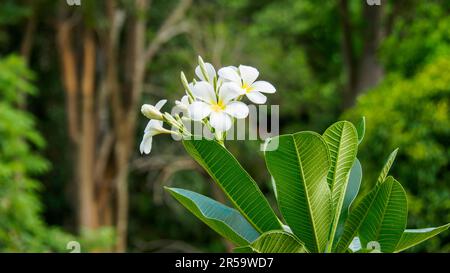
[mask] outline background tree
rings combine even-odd
[[[43,208],[38,194],[42,189],[41,183],[35,179],[36,175],[47,172],[50,168],[50,163],[39,154],[46,144],[40,133],[36,129],[35,119],[28,113],[20,109],[24,99],[23,94],[35,96],[38,90],[31,82],[35,75],[28,69],[21,58],[17,56],[11,56],[0,59],[0,185],[0,212],[2,216],[0,220],[0,250],[8,252],[48,252],[52,251],[65,252],[68,242],[75,240],[81,243],[84,251],[105,249],[111,246],[112,240],[111,230],[105,229],[99,230],[95,233],[83,232],[81,237],[76,237],[70,234],[63,232],[60,228],[48,226],[42,218],[42,212]]]
[[[152,1],[142,0],[82,1],[82,5],[70,7],[63,1],[39,0],[4,0],[0,9],[0,57],[14,53],[21,56],[35,73],[34,85],[41,91],[35,96],[22,94],[17,100],[18,107],[34,118],[36,127],[48,144],[38,154],[47,158],[53,168],[35,178],[42,182],[42,211],[45,222],[76,233],[82,226],[96,229],[101,226],[113,226],[117,231],[117,250],[142,251],[223,251],[231,248],[188,214],[163,192],[162,185],[186,188],[209,195],[226,203],[195,163],[189,159],[181,146],[161,139],[154,148],[155,156],[144,157],[139,155],[137,145],[146,120],[138,115],[140,103],[153,103],[164,97],[177,99],[180,93],[179,70],[191,71],[199,54],[217,66],[240,63],[259,67],[261,75],[276,86],[278,91],[269,102],[280,105],[280,133],[308,130],[322,131],[331,123],[343,116],[355,121],[362,114],[367,115],[370,134],[362,149],[370,149],[380,144],[401,147],[393,172],[408,190],[412,209],[409,221],[423,227],[416,219],[425,219],[430,225],[439,223],[438,218],[448,218],[449,209],[445,201],[448,188],[447,178],[448,146],[445,133],[447,89],[436,84],[445,82],[444,72],[449,43],[448,22],[450,7],[446,0],[417,1],[382,1],[381,6],[369,6],[362,1],[265,0],[261,1],[239,0],[182,0]],[[234,142],[228,147],[259,184],[266,195],[271,197],[269,173],[255,167],[264,163],[262,155],[257,153],[259,143]],[[383,163],[378,161],[386,156],[374,148],[372,156],[362,159],[368,176]],[[441,238],[416,250],[443,251],[448,248],[448,237]],[[394,139],[387,139],[383,132],[396,129]],[[1,227],[1,231],[15,229],[13,221]],[[11,65],[3,65],[3,71],[14,71]],[[379,115],[385,112],[393,116]]]
[[[70,135],[77,153],[78,163],[76,177],[78,181],[79,219],[79,226],[94,229],[100,226],[115,225],[118,234],[117,250],[125,251],[128,216],[128,184],[129,160],[135,146],[136,116],[138,112],[145,77],[146,67],[150,65],[161,46],[173,37],[185,31],[187,26],[182,20],[192,1],[181,0],[167,16],[150,41],[146,40],[147,12],[151,7],[148,0],[135,0],[121,4],[116,1],[107,1],[99,5],[92,3],[83,5],[83,18],[78,18],[65,8],[61,8],[59,19],[56,25],[58,34],[57,39],[67,99],[68,124]],[[79,39],[82,50],[75,51]],[[94,18],[105,18],[102,20],[94,21]],[[77,57],[78,51],[83,57]],[[97,58],[100,53],[103,58]],[[104,105],[96,107],[99,103]]]
[[[408,14],[401,18],[393,28],[392,33],[382,46],[382,62],[388,74],[381,84],[360,98],[355,109],[350,110],[345,116],[354,119],[362,115],[372,122],[367,129],[368,136],[362,148],[366,155],[362,160],[363,165],[367,161],[366,173],[370,177],[369,184],[376,176],[376,169],[380,167],[373,157],[383,155],[382,149],[400,147],[398,157],[402,163],[394,168],[394,174],[408,182],[410,220],[416,227],[422,225],[426,222],[432,224],[450,220],[449,182],[449,103],[450,93],[448,72],[450,56],[449,25],[448,10],[435,3],[417,7],[415,14]],[[417,252],[422,250],[447,252],[450,248],[450,238],[447,236],[415,249]],[[425,21],[416,18],[430,18]],[[386,134],[393,134],[389,138]]]

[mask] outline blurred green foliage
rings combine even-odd
[[[4,251],[41,251],[62,250],[65,246],[64,240],[69,239],[67,235],[55,229],[48,229],[38,214],[43,210],[37,192],[40,188],[39,182],[30,177],[43,172],[49,169],[49,162],[43,158],[37,153],[36,148],[42,149],[45,142],[35,128],[35,122],[32,116],[17,108],[25,94],[34,94],[36,90],[29,82],[32,75],[20,58],[12,56],[0,61],[0,171],[0,216],[0,248]]]
[[[258,67],[262,78],[274,84],[278,90],[267,102],[280,105],[280,133],[290,133],[301,130],[322,131],[342,116],[342,91],[345,87],[346,75],[342,53],[342,37],[338,1],[291,0],[263,1],[241,0],[195,0],[187,16],[192,30],[166,43],[148,68],[147,81],[142,102],[153,103],[162,98],[180,99],[183,87],[178,80],[180,70],[184,70],[190,79],[194,76],[192,72],[198,53],[217,66],[246,64]],[[38,12],[38,25],[29,64],[35,77],[17,57],[2,58],[0,62],[0,233],[0,251],[65,251],[66,242],[75,237],[47,225],[74,227],[74,197],[66,193],[71,190],[73,160],[66,128],[65,98],[62,89],[58,58],[55,48],[55,33],[52,19],[57,13],[56,0],[23,1],[5,0],[0,11],[0,57],[19,51],[25,25],[33,12]],[[410,228],[436,226],[450,221],[449,132],[450,2],[445,0],[396,0],[400,7],[378,52],[385,74],[381,83],[361,96],[355,108],[343,113],[344,117],[356,122],[364,114],[367,118],[367,134],[359,153],[363,165],[366,189],[373,182],[390,151],[399,146],[400,152],[392,171],[409,192]],[[138,169],[133,163],[129,181],[130,192],[129,251],[225,251],[225,245],[218,236],[162,192],[162,184],[185,188],[219,199],[207,176],[196,169],[186,168],[167,175],[166,165],[186,155],[182,147],[169,138],[157,137],[151,156],[144,159],[160,167]],[[257,142],[229,142],[227,146],[260,185],[264,193],[274,202],[268,173],[259,166],[265,164]],[[362,1],[349,1],[349,18],[354,29],[353,45],[357,54],[361,54],[365,22]],[[148,13],[148,38],[154,37],[158,28],[178,1],[153,1]],[[110,243],[111,229],[98,235],[83,231],[82,249],[103,249]],[[418,247],[416,251],[450,251],[450,239],[448,232]],[[90,2],[79,9],[88,14],[94,25],[101,27],[103,22],[95,3]],[[139,144],[146,118],[140,117],[136,140]],[[386,13],[392,14],[394,1],[386,1]],[[133,161],[141,158],[137,149]],[[25,96],[28,110],[21,110],[25,103]]]
[[[419,5],[414,14],[400,18],[394,27],[393,32],[383,43],[380,52],[386,72],[385,78],[378,86],[359,98],[357,105],[343,116],[355,121],[361,116],[366,116],[367,124],[366,137],[359,153],[363,167],[366,189],[374,182],[382,165],[381,158],[387,158],[389,151],[400,148],[393,170],[393,175],[401,181],[408,192],[410,212],[408,223],[414,228],[440,225],[450,221],[450,71],[450,18],[448,14],[450,7],[438,2],[431,2],[425,5]],[[413,251],[450,252],[450,236],[445,232],[440,238],[435,238],[426,244],[416,247]],[[427,18],[422,20],[417,18]]]
[[[366,116],[367,123],[366,136],[358,154],[363,166],[365,187],[373,185],[382,166],[381,158],[387,158],[389,152],[400,146],[400,150],[392,171],[393,175],[405,184],[409,194],[409,205],[410,209],[409,222],[415,228],[440,225],[450,221],[450,189],[449,185],[450,177],[450,114],[450,57],[446,55],[438,58],[426,66],[410,79],[394,76],[385,80],[381,85],[359,99],[357,107],[346,113],[351,120],[356,120],[360,116]],[[442,246],[439,246],[439,239],[433,239],[433,242],[424,245],[426,251],[450,251],[450,237],[441,236]]]
[[[10,0],[2,1],[0,11],[0,49],[13,42],[11,35],[7,32],[7,28],[19,24],[26,16],[30,16],[31,10],[31,6],[22,5],[18,5],[16,1]]]
[[[34,78],[33,73],[28,69],[20,57],[14,55],[0,59],[0,206],[0,252],[66,252],[66,244],[70,241],[75,240],[79,241],[83,249],[87,250],[104,249],[111,246],[112,230],[104,229],[94,233],[86,231],[78,238],[61,230],[47,225],[41,216],[43,208],[39,195],[42,188],[40,182],[33,177],[49,170],[50,163],[40,155],[40,151],[45,147],[45,141],[36,129],[36,122],[33,116],[20,108],[24,101],[25,95],[36,95],[37,91],[30,81]]]
[[[398,19],[390,35],[386,38],[379,51],[380,58],[383,62],[384,69],[390,73],[400,74],[407,77],[414,76],[424,65],[437,57],[437,56],[450,54],[450,19],[448,15],[450,8],[450,2],[446,1],[430,1],[425,4],[417,5],[413,13],[407,13]]]
[[[357,106],[343,115],[354,121],[361,116],[366,116],[367,122],[366,137],[359,153],[363,166],[366,188],[374,182],[382,165],[381,158],[387,158],[389,152],[399,146],[400,150],[393,168],[393,175],[400,180],[408,192],[410,212],[408,222],[415,228],[441,225],[450,221],[450,45],[450,18],[448,14],[450,6],[437,1],[431,1],[426,4],[418,5],[414,13],[400,18],[395,25],[391,35],[384,42],[380,50],[380,55],[387,74],[384,80],[375,88],[359,98]],[[450,236],[447,232],[425,244],[416,247],[413,251],[442,252],[450,252]]]

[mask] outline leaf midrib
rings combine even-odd
[[[301,160],[301,158],[298,151],[298,145],[294,135],[291,135],[295,145],[295,150],[297,157],[300,169],[301,174],[304,182],[303,185],[305,191],[305,195],[307,195],[307,199],[306,197],[308,208],[309,213],[310,211],[310,215],[309,219],[313,228],[312,232],[314,236],[315,242],[316,247],[318,252],[322,251],[320,250],[319,240],[317,236],[316,227],[314,223],[313,216],[313,211],[311,210],[311,206],[309,198],[308,190],[306,185],[306,181]]]
[[[346,128],[347,122],[343,121],[341,131],[339,137],[339,144],[337,148],[336,159],[334,171],[332,174],[331,197],[334,213],[332,216],[333,217],[331,229],[330,240],[331,247],[333,247],[333,243],[342,209],[342,206],[345,198],[345,194],[347,190],[348,185],[348,181],[351,170],[351,167],[344,179],[347,180],[347,183],[343,182],[345,183],[340,192],[343,193],[340,195],[336,205],[336,207],[334,207],[335,184],[336,180],[337,168],[340,156],[340,152],[342,149],[344,133]],[[357,141],[358,139],[358,133],[357,135]],[[352,164],[353,165],[355,160],[354,160]],[[356,160],[356,154],[355,157]]]
[[[385,217],[386,211],[391,201],[392,197],[393,196],[391,196],[394,185],[394,183],[391,183],[390,187],[388,193],[389,191],[389,197],[388,202],[386,202],[384,207],[383,210],[382,216],[380,220],[380,224],[377,228],[376,233],[376,240],[378,240],[381,230],[382,225]]]
[[[228,193],[226,189],[219,182],[215,183],[218,185],[228,198],[235,208],[237,208],[240,213],[244,216],[259,233],[263,233],[264,231],[257,226],[248,216],[234,200]],[[192,148],[193,146],[200,159],[204,168],[206,169],[208,173],[215,181],[219,181],[217,177],[210,169],[208,165],[200,154],[198,148],[193,144],[192,143]],[[244,172],[248,179],[254,182],[253,178],[247,173],[244,170]],[[265,200],[264,196],[259,192],[256,194],[258,194],[264,198],[264,200]],[[236,159],[232,157],[232,160],[234,160],[238,163]]]
[[[336,167],[339,160],[339,156],[341,148],[343,135],[345,124],[345,122],[342,127],[342,129],[341,133],[339,137],[339,143],[336,155],[336,162],[334,172],[332,174],[332,178],[331,193],[335,192],[334,191],[334,188],[336,179],[336,175],[337,169]]]
[[[370,209],[375,201],[380,189],[380,187],[377,187],[373,197],[367,210],[364,214],[362,218],[363,218],[359,223],[352,233],[351,234],[350,238],[351,236],[350,242],[346,243],[345,244],[345,248],[343,249],[347,249],[353,239],[358,232],[358,231],[361,226],[363,222],[367,217],[368,213],[369,213]]]
[[[332,216],[333,217],[331,231],[331,238],[334,238],[328,243],[332,246],[337,227],[339,221],[339,217],[342,209],[342,205],[344,198],[346,190],[348,184],[347,182],[342,191],[344,194],[340,196],[338,201],[335,208],[334,205],[334,196],[335,192],[334,191],[336,179],[337,167],[339,161],[340,153],[342,142],[345,126],[346,125],[344,122],[341,130],[341,134],[339,136],[339,143],[336,155],[336,159],[334,171],[332,174],[332,183],[330,191],[331,193],[331,201],[333,208],[334,212]]]

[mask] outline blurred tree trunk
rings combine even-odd
[[[30,58],[33,44],[35,31],[38,23],[37,16],[37,11],[38,7],[37,6],[36,1],[32,2],[29,0],[27,3],[27,5],[31,6],[31,14],[26,23],[23,33],[24,33],[21,41],[20,48],[20,54],[23,59],[28,66],[29,64]],[[21,98],[19,102],[19,107],[24,110],[27,108],[27,94],[22,92],[20,93]]]
[[[357,63],[355,54],[355,50],[353,44],[353,31],[350,20],[350,13],[348,4],[348,0],[339,0],[339,10],[341,18],[340,18],[342,37],[342,41],[341,43],[344,67],[346,71],[347,83],[344,89],[343,99],[343,103],[344,107],[348,107],[353,104],[356,96],[357,67]]]
[[[95,131],[96,123],[96,119],[94,110],[95,90],[96,47],[92,31],[88,29],[84,32],[83,50],[84,52],[81,84],[82,92],[82,101],[80,141],[79,145],[78,166],[79,179],[80,210],[80,219],[82,226],[93,228],[97,227],[99,221],[94,208],[96,207],[94,197],[94,166],[96,151],[95,147],[96,135]]]
[[[384,74],[383,69],[378,60],[377,52],[382,40],[384,28],[383,26],[382,17],[383,5],[376,6],[364,5],[363,11],[363,15],[367,22],[364,33],[363,42],[363,52],[360,61],[358,75],[358,79],[356,87],[356,91],[358,94],[374,86],[380,81]],[[386,4],[383,1],[382,4]]]
[[[371,6],[362,1],[361,3],[365,20],[365,27],[363,28],[362,41],[363,47],[362,52],[359,56],[354,46],[355,35],[357,36],[356,31],[352,25],[350,20],[351,16],[348,0],[340,0],[339,5],[340,21],[342,33],[342,51],[347,78],[347,83],[344,90],[343,97],[343,108],[348,108],[354,105],[358,96],[366,90],[376,85],[382,78],[384,73],[383,69],[378,60],[377,53],[381,41],[384,34],[383,11],[383,7],[386,3],[383,0],[379,6],[375,5]]]
[[[128,214],[128,185],[129,161],[135,149],[135,133],[141,95],[145,78],[145,70],[161,47],[175,36],[187,30],[187,25],[183,20],[187,10],[191,4],[191,0],[180,0],[162,24],[151,41],[146,42],[146,16],[149,6],[150,0],[135,0],[133,8],[128,13],[113,0],[105,1],[106,18],[108,23],[106,27],[93,27],[82,20],[76,23],[74,18],[68,16],[67,9],[63,9],[57,26],[58,34],[57,40],[61,62],[62,74],[67,101],[68,129],[76,151],[78,160],[75,177],[78,182],[78,220],[79,228],[94,228],[113,225],[116,229],[116,251],[121,252],[126,250]],[[77,44],[73,36],[81,34],[84,58],[77,58]],[[78,75],[80,69],[82,78]],[[81,95],[81,105],[78,104]],[[81,94],[77,91],[81,87]]]
[[[23,58],[27,64],[28,64],[30,57],[33,44],[34,40],[34,37],[36,29],[38,22],[38,13],[37,8],[38,10],[38,4],[34,1],[29,0],[28,2],[27,0],[27,5],[31,6],[31,14],[27,22],[24,30],[24,34],[21,42],[20,49],[20,54]]]

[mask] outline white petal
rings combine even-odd
[[[266,101],[267,100],[266,96],[257,91],[253,91],[246,94],[247,98],[254,103],[259,104],[264,104]]]
[[[188,111],[188,107],[190,103],[189,104],[189,99],[187,95],[186,95],[182,97],[180,101],[178,100],[175,101],[176,106],[178,107],[177,109],[181,110],[185,115],[189,115]]]
[[[265,93],[275,93],[276,91],[275,87],[270,83],[266,81],[256,81],[251,85],[252,89],[253,90]]]
[[[245,91],[239,86],[235,83],[231,82],[227,82],[223,84],[222,84],[221,88],[220,88],[218,96],[220,101],[225,104],[226,104],[230,101],[245,93]]]
[[[149,134],[144,134],[143,138],[140,144],[140,151],[142,155],[142,153],[149,154],[151,152],[152,144],[152,136]]]
[[[186,106],[190,105],[189,104],[189,99],[187,95],[186,95],[182,97],[181,102],[183,104]]]
[[[230,129],[232,124],[231,119],[225,112],[212,112],[210,118],[210,122],[211,126],[217,130],[217,131],[222,132],[226,131]]]
[[[150,120],[147,125],[144,131],[146,133],[144,134],[149,134],[152,136],[156,135],[160,132],[159,131],[163,130],[163,121],[155,120]]]
[[[200,121],[205,118],[211,113],[211,109],[209,104],[203,102],[197,101],[189,105],[188,109],[192,120],[196,121]]]
[[[213,86],[209,83],[205,81],[200,81],[202,82],[198,82],[192,87],[192,92],[195,97],[208,103],[215,102],[216,102],[216,98]]]
[[[241,82],[241,78],[237,72],[235,67],[231,66],[227,66],[220,69],[219,68],[218,75],[223,79],[229,81],[236,82],[234,83],[240,84]]]
[[[216,76],[216,72],[215,69],[212,64],[208,63],[205,63],[205,67],[209,78],[209,82],[213,82],[214,77]],[[207,81],[208,80],[204,77],[202,72],[200,66],[197,66],[195,70],[195,74],[203,81]]]
[[[183,113],[183,116],[190,116],[188,108],[188,106],[178,101],[175,101],[176,106],[173,109],[173,111],[175,111],[179,114]]]
[[[167,100],[165,99],[161,100],[154,106],[159,110],[161,110],[162,107],[166,104]]]
[[[257,69],[250,66],[240,65],[239,68],[240,74],[242,79],[245,84],[250,85],[258,78],[259,74],[259,73]]]
[[[150,129],[150,128],[154,126],[155,122],[157,122],[157,120],[150,120],[147,124],[144,131],[146,134]]]
[[[247,117],[249,113],[249,109],[247,105],[246,104],[242,102],[234,101],[235,102],[230,102],[226,107],[225,112],[234,117],[238,119],[242,119]]]

